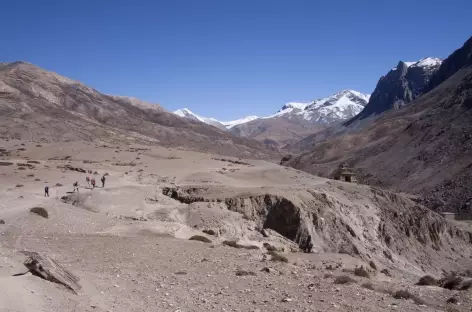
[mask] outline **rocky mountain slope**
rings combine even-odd
[[[232,133],[238,136],[255,139],[263,142],[267,145],[282,147],[290,143],[298,141],[311,134],[319,131],[327,126],[347,120],[355,116],[364,109],[364,106],[368,103],[370,96],[353,90],[344,90],[329,97],[318,99],[310,103],[299,103],[293,102],[285,104],[281,109],[274,114],[266,117],[249,116],[242,119],[231,122],[222,122],[212,118],[205,118],[193,113],[187,109],[176,110],[174,113],[179,116],[216,126],[221,129],[223,125]]]
[[[49,142],[82,140],[109,143],[114,142],[132,143],[137,142],[237,156],[263,158],[270,157],[276,153],[268,149],[262,144],[252,140],[236,137],[227,132],[195,121],[183,119],[165,111],[162,107],[131,98],[105,95],[83,84],[27,63],[0,63],[0,136],[4,138],[21,138]]]
[[[400,61],[397,66],[388,72],[385,76],[381,77],[368,103],[360,113],[346,123],[348,125],[358,120],[362,120],[371,116],[375,116],[394,108],[397,109],[411,102],[419,96],[428,84],[431,78],[441,64],[442,60],[435,58],[426,58],[416,62],[406,62]]]
[[[421,196],[420,200],[435,210],[460,211],[469,207],[472,196],[472,163],[472,129],[470,125],[472,121],[472,68],[469,64],[471,48],[470,40],[445,60],[431,80],[438,86],[419,97],[409,105],[401,109],[388,112],[381,116],[370,125],[357,132],[345,134],[316,144],[312,150],[290,160],[285,164],[317,174],[329,175],[340,162],[347,162],[356,167],[360,180],[364,183],[386,187],[398,191],[416,194]],[[449,68],[458,69],[450,76]],[[443,81],[438,77],[447,78]]]

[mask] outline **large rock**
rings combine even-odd
[[[28,252],[23,252],[29,257],[25,260],[24,264],[29,270],[32,274],[48,281],[62,285],[74,293],[77,294],[81,287],[78,283],[80,279],[60,265],[54,260],[50,258],[46,255],[35,252],[30,252],[26,251]]]

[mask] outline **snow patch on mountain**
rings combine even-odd
[[[233,121],[221,122],[227,129],[229,129],[240,124],[243,124],[257,119],[260,117],[254,116],[247,116]]]

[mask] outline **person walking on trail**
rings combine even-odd
[[[101,179],[102,184],[102,188],[104,188],[106,179],[104,174]]]
[[[45,189],[45,197],[49,197],[49,189],[48,185],[46,185],[44,191]]]
[[[90,177],[88,176],[87,175],[86,180],[87,186],[90,187]]]
[[[79,191],[79,184],[77,181],[73,184],[74,190],[73,190],[75,193],[76,189],[78,193]]]
[[[95,178],[93,178],[91,179],[92,189],[94,189],[96,184]]]

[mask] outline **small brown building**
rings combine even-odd
[[[356,175],[352,169],[345,163],[344,163],[337,169],[334,175],[334,179],[343,181],[344,182],[348,182],[357,183]]]

